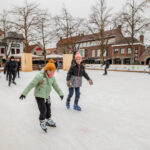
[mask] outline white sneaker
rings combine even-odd
[[[55,127],[56,127],[56,123],[51,119],[47,119],[46,125],[48,126]]]

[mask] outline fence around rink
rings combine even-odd
[[[148,65],[110,65],[109,69],[107,70],[114,71],[131,72],[137,72],[146,73],[150,72],[150,68],[148,68]],[[93,70],[104,70],[104,66],[103,66],[100,64],[86,64],[86,69]]]

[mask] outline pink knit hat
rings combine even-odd
[[[78,51],[75,56],[75,59],[80,58],[82,59],[82,57],[80,53]]]

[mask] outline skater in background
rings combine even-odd
[[[14,56],[11,56],[10,59],[6,64],[4,70],[4,75],[6,72],[6,77],[8,75],[9,80],[8,78],[9,82],[8,84],[10,87],[11,83],[12,83],[16,85],[15,79],[16,77],[17,68],[17,64],[14,58]],[[7,77],[6,78],[7,80]]]
[[[149,70],[149,75],[150,73],[150,62],[149,60],[148,66]]]
[[[60,66],[59,61],[56,61],[55,64],[57,71],[58,72],[59,72],[59,68]]]
[[[6,74],[6,80],[8,80],[8,76],[7,63],[10,61],[6,60],[5,62],[4,69],[4,74]]]
[[[52,86],[60,97],[62,101],[63,99],[63,94],[57,83],[55,78],[54,75],[56,69],[54,63],[49,63],[45,66],[44,70],[40,71],[31,82],[25,89],[22,94],[21,93],[20,99],[25,99],[27,95],[31,90],[32,88],[36,88],[34,90],[34,94],[36,101],[37,102],[40,113],[39,119],[41,128],[46,132],[47,132],[47,126],[56,127],[56,123],[51,119],[51,107],[50,96],[49,96],[52,89]]]
[[[75,56],[75,61],[76,63],[71,66],[68,72],[67,77],[67,85],[69,89],[69,93],[66,103],[67,110],[68,109],[70,108],[70,101],[72,96],[73,96],[75,90],[75,94],[74,107],[72,107],[76,110],[81,111],[81,107],[78,104],[78,103],[80,96],[80,88],[82,84],[82,76],[83,76],[88,80],[90,85],[94,84],[93,83],[91,79],[90,79],[88,75],[85,71],[85,69],[83,65],[81,64],[82,58],[82,57],[78,51]]]
[[[21,64],[20,59],[17,59],[16,63],[17,61],[17,70],[16,74],[18,75],[18,78],[20,78],[20,68]]]
[[[101,65],[104,66],[105,64],[105,70],[104,68],[105,71],[103,75],[107,75],[107,70],[110,66],[110,64],[109,60],[107,60],[105,59],[104,63]]]

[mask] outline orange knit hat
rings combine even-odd
[[[46,64],[44,71],[45,70],[46,71],[51,70],[55,71],[56,69],[55,64],[53,63],[50,63]]]
[[[51,59],[50,58],[49,63],[54,63],[54,61],[55,60]]]

